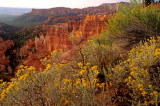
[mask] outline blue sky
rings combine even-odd
[[[82,8],[92,6],[97,6],[103,3],[113,3],[122,1],[127,2],[131,1],[129,0],[0,0],[0,7],[18,7],[22,8],[20,7],[27,8],[46,8],[59,7],[63,7],[78,8]]]

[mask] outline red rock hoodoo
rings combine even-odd
[[[61,23],[54,25],[42,25],[42,28],[47,28],[48,30],[46,34],[46,35],[41,34],[39,37],[35,37],[35,39],[36,40],[27,42],[27,45],[21,50],[23,51],[25,56],[27,56],[29,57],[24,60],[25,65],[27,65],[32,62],[31,61],[35,60],[37,64],[33,64],[31,65],[39,67],[38,65],[40,60],[48,55],[54,50],[62,49],[65,51],[69,50],[72,48],[72,44],[68,37],[71,34],[74,32],[78,32],[82,34],[84,39],[85,40],[86,40],[90,37],[98,37],[98,36],[102,30],[106,30],[105,23],[108,19],[108,16],[106,15],[94,15],[96,16],[91,15],[87,15],[84,21],[82,22],[77,22],[75,21],[67,23]],[[33,56],[28,56],[31,55]],[[32,51],[32,55],[31,53]]]

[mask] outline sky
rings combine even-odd
[[[110,3],[121,2],[121,1],[125,2],[129,2],[131,0],[0,0],[0,7],[11,7],[26,8],[46,8],[61,7],[77,8],[82,8],[92,6],[97,6],[103,3]]]

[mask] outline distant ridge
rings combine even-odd
[[[6,23],[13,20],[14,19],[23,14],[30,12],[32,9],[26,8],[18,8],[4,7],[0,7],[0,22],[2,22]]]
[[[64,23],[70,21],[77,20],[75,21],[79,20],[76,18],[74,17],[78,17],[81,16],[79,19],[82,19],[82,16],[84,16],[84,17],[88,14],[93,14],[91,15],[100,14],[112,14],[116,12],[119,8],[119,3],[106,3],[96,7],[91,7],[80,9],[78,9],[74,8],[74,9],[63,7],[59,7],[47,9],[32,9],[32,11],[28,13],[24,14],[19,17],[15,19],[10,23],[13,25],[15,25],[23,27],[24,26],[30,26],[40,24],[49,24],[60,23]],[[46,20],[51,19],[48,21]]]
[[[33,9],[29,8],[18,8],[4,7],[0,7],[0,15],[21,15],[29,12]]]

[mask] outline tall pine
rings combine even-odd
[[[154,3],[154,0],[145,0],[145,5],[147,6],[151,4],[152,3]]]

